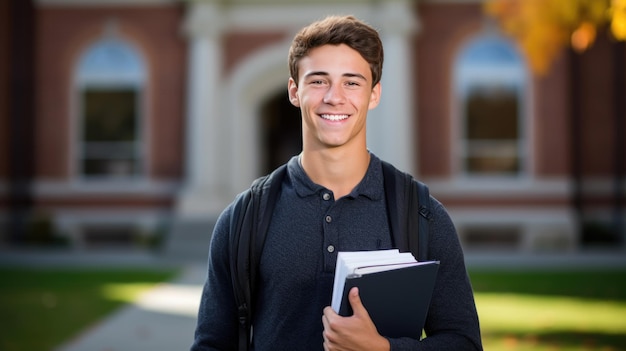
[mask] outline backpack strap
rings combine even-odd
[[[252,298],[256,282],[256,275],[261,252],[263,248],[273,209],[279,194],[284,176],[286,172],[286,165],[283,165],[270,174],[255,180],[249,190],[243,193],[239,199],[234,205],[230,226],[230,260],[231,276],[234,294],[238,309],[238,339],[239,351],[248,350],[252,335]]]
[[[250,337],[249,328],[249,311],[250,289],[249,280],[245,278],[246,272],[249,265],[249,254],[250,236],[242,233],[250,233],[252,224],[252,215],[250,214],[252,207],[251,191],[245,191],[234,205],[230,225],[231,228],[229,242],[231,280],[236,304],[238,307],[238,338],[239,350],[246,350],[241,345],[247,345],[247,341]]]
[[[418,241],[421,245],[418,244],[417,252],[411,245],[411,251],[418,253],[416,257],[419,261],[424,261],[428,260],[429,225],[429,223],[432,219],[432,214],[430,210],[430,196],[428,187],[422,182],[415,180],[413,188],[417,191],[417,197],[413,192],[413,197],[418,199],[419,212],[418,221]],[[410,237],[415,237],[414,235],[410,235]]]
[[[431,218],[430,205],[430,194],[427,186],[413,178],[410,174],[399,171],[388,162],[382,161],[383,175],[389,226],[391,232],[393,245],[402,250],[408,250],[415,256],[418,261],[424,261],[428,259],[428,246],[429,222]]]
[[[255,269],[250,269],[251,283],[252,291],[256,286],[256,275],[260,261],[260,257],[265,243],[274,208],[279,197],[284,177],[287,172],[287,165],[283,164],[268,176],[262,178],[258,181],[255,181],[252,186],[252,190],[253,196],[256,201],[255,207],[258,211],[254,214],[258,221],[258,227],[252,237],[252,244],[251,259]]]

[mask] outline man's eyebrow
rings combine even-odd
[[[324,71],[313,71],[306,73],[304,76],[305,79],[316,76],[329,76],[329,73]]]
[[[345,77],[354,78],[358,78],[367,81],[366,77],[361,74],[357,73],[346,73],[342,75]]]
[[[304,77],[307,78],[313,76],[327,76],[331,75],[327,72],[323,71],[311,71],[313,72],[306,73]],[[366,77],[361,74],[357,73],[345,73],[341,75],[344,77],[361,79],[367,81]]]

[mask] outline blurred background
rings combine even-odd
[[[300,152],[300,116],[287,99],[287,53],[292,36],[303,26],[328,14],[353,14],[379,29],[385,46],[382,103],[369,116],[369,150],[428,184],[432,194],[446,206],[456,225],[469,263],[501,264],[592,257],[597,262],[623,261],[626,249],[626,3],[622,0],[414,0],[315,0],[8,0],[0,4],[0,256],[23,262],[49,256],[58,259],[110,257],[113,261],[130,253],[165,262],[204,264],[213,223],[223,208],[253,180]]]

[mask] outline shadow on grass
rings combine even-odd
[[[475,292],[502,293],[509,293],[550,296],[563,296],[581,298],[610,300],[626,302],[626,270],[607,270],[597,271],[593,270],[577,271],[522,271],[508,272],[475,270],[470,272],[471,281]]]
[[[539,349],[548,349],[552,350],[569,349],[594,350],[617,351],[626,349],[626,335],[605,332],[569,331],[544,331],[539,333],[490,332],[483,333],[483,339],[497,339],[501,341],[512,349],[521,344],[533,346]]]

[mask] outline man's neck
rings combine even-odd
[[[335,199],[338,199],[350,193],[360,182],[363,178],[369,166],[370,160],[370,155],[366,147],[356,152],[346,152],[346,150],[339,150],[303,151],[300,159],[303,169],[312,181],[329,189],[333,192]]]

